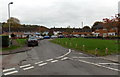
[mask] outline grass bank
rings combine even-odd
[[[26,43],[26,39],[16,39],[17,43],[21,46],[25,45]]]
[[[14,39],[15,42],[14,43],[15,43],[14,45],[11,45],[10,47],[4,47],[4,48],[2,48],[2,51],[9,51],[9,50],[14,50],[18,48],[20,48],[23,47],[26,44],[26,39]],[[17,44],[15,45],[15,44]]]
[[[118,52],[118,44],[115,44],[118,42],[114,40],[107,40],[97,39],[93,39],[79,38],[61,38],[63,39],[58,38],[58,39],[51,40],[51,42],[61,45],[64,47],[65,47],[69,48],[83,51],[87,53],[96,55],[96,54],[100,56],[108,55],[111,54],[115,53],[120,53],[120,52]]]
[[[19,46],[11,45],[13,46],[2,48],[2,51],[6,51],[13,50],[21,47]]]

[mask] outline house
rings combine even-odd
[[[111,36],[116,36],[117,34],[117,29],[111,29],[109,30],[105,29],[98,29],[93,32],[91,33],[95,36],[100,36],[104,37]]]
[[[108,32],[108,36],[116,36],[117,34],[117,29],[110,29]]]
[[[106,37],[108,33],[108,30],[106,29],[98,29],[94,31],[93,34],[95,36],[99,36]]]

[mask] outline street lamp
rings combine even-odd
[[[13,4],[13,2],[10,2],[8,5],[8,19],[10,19],[10,4]],[[10,37],[10,21],[8,21],[9,29],[9,39]],[[9,41],[9,45],[10,47],[10,43]]]

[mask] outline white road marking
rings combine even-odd
[[[80,53],[78,54],[82,54],[84,53]]]
[[[38,65],[41,66],[48,64],[46,63],[43,63],[41,64]]]
[[[98,57],[78,57],[81,58],[100,58]]]
[[[10,70],[15,70],[15,68],[11,68],[9,69],[4,69],[3,72],[12,71]]]
[[[27,67],[32,65],[30,64],[26,64],[28,65],[23,65],[19,67],[22,68]]]
[[[39,61],[41,62],[37,62],[34,64],[39,64],[43,62],[44,61]]]
[[[18,71],[11,71],[13,72],[4,73],[4,75],[8,75],[16,73],[18,73]]]
[[[115,65],[120,65],[120,64],[114,63],[97,63],[99,64],[108,65],[106,64]]]
[[[94,65],[101,67],[102,67],[112,70],[116,71],[120,71],[119,69],[117,69],[109,67],[104,66],[94,63],[82,60],[78,60],[81,62]]]
[[[49,60],[45,60],[48,61],[52,61],[54,59],[47,59]]]
[[[65,56],[60,56],[58,57],[56,58],[58,59],[63,57]]]
[[[100,58],[98,57],[71,57],[74,58]]]
[[[74,58],[80,58],[78,57],[71,57]]]
[[[24,70],[28,70],[34,68],[34,66],[29,67],[22,69]]]
[[[54,61],[50,61],[53,63],[59,61],[57,60],[52,60]]]
[[[70,51],[65,54],[61,56],[57,57],[57,59],[62,58],[71,53],[71,49],[68,50]]]
[[[65,57],[60,60],[65,60],[69,58],[67,57]]]

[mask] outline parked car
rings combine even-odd
[[[53,36],[52,34],[51,39],[58,38],[58,36],[54,35]]]
[[[50,39],[50,36],[44,36],[44,39]]]
[[[38,42],[37,38],[32,36],[33,37],[30,37],[27,41],[27,45],[30,46],[38,46]]]
[[[37,36],[35,37],[39,40],[42,40],[43,38],[43,36]]]
[[[39,38],[41,41],[44,37],[43,36],[39,36]]]
[[[58,38],[64,38],[64,35],[59,35]]]
[[[72,36],[78,38],[81,36],[77,34],[76,34]]]
[[[65,35],[65,38],[72,38],[74,36],[72,35]]]

